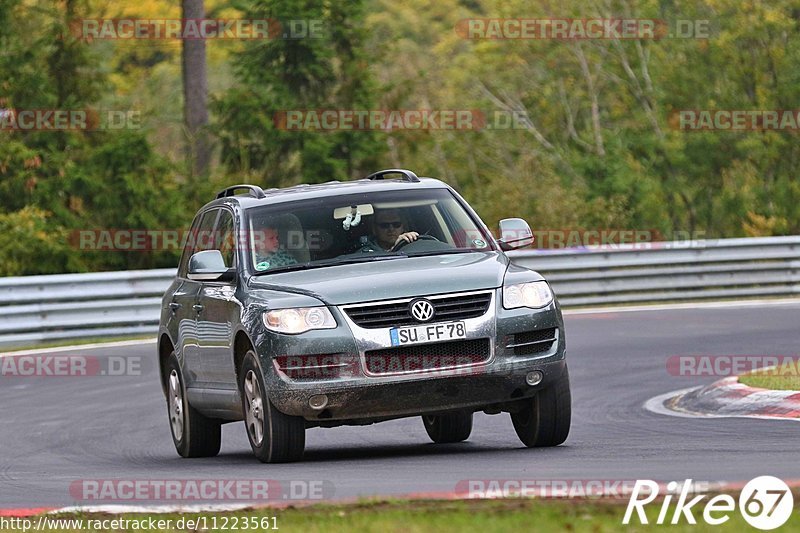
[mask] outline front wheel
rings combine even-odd
[[[188,401],[182,371],[177,357],[174,352],[169,355],[166,368],[167,372],[167,405],[173,442],[179,454],[184,458],[211,457],[215,456],[219,453],[221,445],[221,424],[218,420],[206,417],[193,408]]]
[[[565,366],[562,376],[547,388],[538,392],[532,399],[525,400],[520,410],[511,414],[512,421],[516,432],[520,440],[528,447],[547,447],[560,445],[565,441],[569,433],[571,422],[571,396],[568,370]]]
[[[473,412],[461,411],[453,414],[425,416],[422,417],[426,431],[433,442],[439,444],[460,442],[468,439],[471,433],[473,424]]]
[[[304,419],[283,414],[272,405],[267,395],[262,373],[257,361],[255,353],[251,350],[245,356],[240,373],[240,391],[243,404],[243,410],[248,437],[254,454],[261,462],[270,463],[292,462],[300,460],[303,456],[305,443],[305,423]]]

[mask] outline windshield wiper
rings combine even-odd
[[[392,254],[385,254],[375,255],[373,254],[361,256],[352,256],[312,262],[310,263],[299,263],[256,272],[254,275],[260,275],[311,269],[330,266],[334,266],[367,262],[396,259],[408,257],[405,253],[394,253]]]

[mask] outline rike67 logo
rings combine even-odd
[[[773,476],[760,476],[748,482],[744,487],[738,497],[738,509],[745,521],[753,527],[762,530],[776,529],[786,523],[793,511],[793,496],[787,484]],[[694,495],[692,480],[687,479],[682,486],[673,481],[667,484],[664,498],[655,523],[659,525],[666,524],[671,513],[671,525],[679,524],[684,518],[688,524],[697,524],[695,513],[701,514],[703,520],[710,525],[719,525],[728,521],[737,507],[737,502],[732,495],[724,494],[715,495],[702,504],[708,495],[704,494]],[[630,524],[635,510],[638,519],[641,524],[648,524],[648,517],[645,511],[645,506],[653,502],[659,495],[659,484],[650,480],[637,480],[630,498],[622,523]],[[677,498],[673,509],[672,504],[675,494]]]

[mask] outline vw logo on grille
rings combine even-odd
[[[411,302],[410,307],[411,314],[417,321],[424,322],[431,320],[433,318],[435,310],[433,304],[427,300],[419,299]]]

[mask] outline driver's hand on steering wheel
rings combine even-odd
[[[396,246],[403,241],[410,243],[416,241],[419,237],[419,232],[409,231],[411,232],[406,232],[399,235],[395,241],[394,246]]]

